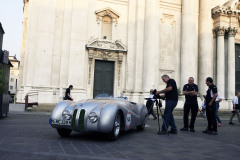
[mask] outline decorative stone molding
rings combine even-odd
[[[171,25],[174,25],[176,21],[174,19],[174,15],[165,14],[164,13],[162,18],[161,19],[162,24],[163,23],[167,23]]]
[[[230,28],[228,27],[237,28],[239,27],[240,17],[240,9],[239,11],[240,2],[237,1],[239,0],[231,0],[224,4],[225,5],[218,6],[212,9],[212,17],[214,21],[214,28],[220,27]]]
[[[111,17],[113,21],[113,24],[114,22],[116,26],[118,22],[118,19],[120,16],[121,15],[112,9],[110,8],[103,8],[105,9],[98,10],[95,12],[97,16],[97,21],[98,25],[102,20],[102,17],[106,16],[106,15]]]
[[[122,64],[124,53],[127,53],[127,48],[118,40],[114,43],[110,41],[106,41],[95,39],[87,44],[86,47],[88,50],[89,71],[88,82],[89,86],[91,84],[92,68],[92,61],[96,59],[99,60],[113,61],[117,62],[117,68],[118,74],[117,72],[118,78],[118,86],[122,85],[121,84],[120,78],[121,80],[121,72]]]
[[[86,48],[90,49],[91,48],[95,49],[95,50],[97,49],[109,51],[125,52],[127,51],[127,47],[126,49],[125,45],[124,45],[120,42],[122,41],[116,40],[114,44],[112,41],[105,40],[101,40],[95,39],[93,41],[89,42],[86,46]]]
[[[225,35],[225,31],[226,31],[225,27],[218,27],[214,29],[214,31],[217,35],[218,36],[224,36]]]
[[[228,29],[228,36],[231,37],[235,37],[236,33],[237,33],[237,29],[230,27]]]

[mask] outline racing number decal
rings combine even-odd
[[[131,116],[130,112],[128,112],[126,118],[126,124],[127,128],[129,128],[131,123]]]

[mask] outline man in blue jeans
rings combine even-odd
[[[162,129],[162,131],[158,133],[162,135],[165,134],[169,133],[172,134],[177,134],[177,128],[175,124],[174,117],[172,113],[178,102],[178,94],[177,87],[176,83],[174,79],[170,79],[168,75],[163,75],[162,78],[163,82],[164,82],[167,84],[165,89],[156,92],[156,95],[163,93],[165,94],[166,102],[164,114],[163,119],[164,117],[165,125],[163,122]],[[168,128],[169,124],[171,127],[171,129],[168,133]]]

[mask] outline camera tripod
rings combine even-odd
[[[145,118],[148,116],[149,116],[150,113],[153,108],[155,103],[156,103],[157,111],[158,126],[158,133],[159,135],[161,131],[160,126],[161,128],[160,124],[160,120],[159,116],[161,116],[163,120],[163,126],[164,124],[166,129],[167,129],[166,122],[165,124],[164,116],[161,110],[162,104],[161,100],[159,99],[161,98],[155,98],[157,99],[153,98],[144,98],[147,100],[152,100],[150,101],[154,100],[151,106],[148,111],[148,113]],[[169,135],[168,131],[167,134]]]

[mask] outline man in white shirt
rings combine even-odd
[[[222,125],[222,123],[218,115],[219,105],[219,104],[222,100],[222,98],[220,92],[218,92],[218,95],[215,101],[216,103],[216,113],[215,111],[216,118],[219,124],[218,127],[221,127]]]
[[[234,124],[232,121],[236,113],[238,118],[239,124],[240,122],[239,111],[240,107],[239,109],[240,103],[239,105],[240,92],[238,92],[234,95],[236,95],[233,99],[233,109],[232,116],[231,116],[229,124],[231,125],[235,125]]]

